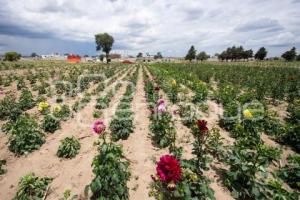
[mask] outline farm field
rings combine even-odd
[[[124,200],[169,199],[215,199],[219,200],[240,199],[262,199],[295,200],[299,199],[300,183],[300,62],[266,61],[235,62],[159,63],[148,64],[144,63],[129,64],[113,63],[109,64],[91,63],[81,63],[71,64],[55,61],[21,61],[17,62],[0,62],[0,199],[45,199],[49,200],[86,199],[120,199]]]

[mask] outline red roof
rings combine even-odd
[[[67,61],[70,62],[74,63],[79,62],[81,61],[81,57],[80,56],[70,55],[67,57]]]
[[[133,64],[133,62],[128,60],[124,60],[123,62],[122,60],[122,63],[127,64]]]

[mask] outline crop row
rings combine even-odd
[[[274,128],[273,124],[277,125],[280,120],[271,121],[263,115],[262,120],[255,120],[256,115],[262,114],[255,112],[256,107],[250,107],[242,111],[242,116],[237,120],[232,115],[229,119],[228,113],[232,113],[235,117],[238,110],[236,106],[229,112],[227,106],[237,102],[233,99],[226,97],[230,92],[223,92],[220,88],[216,95],[225,107],[224,117],[220,119],[220,126],[230,131],[230,134],[236,139],[235,144],[222,153],[216,157],[226,164],[229,168],[224,179],[224,184],[232,191],[232,195],[237,198],[254,198],[267,199],[271,197],[297,199],[297,193],[289,191],[283,188],[280,178],[285,179],[289,185],[295,187],[296,178],[295,173],[299,168],[299,161],[297,164],[297,156],[291,156],[289,159],[289,165],[277,171],[278,176],[266,173],[268,166],[274,161],[279,161],[281,152],[280,149],[266,146],[260,137],[262,131],[261,127]],[[177,84],[176,80],[181,83],[188,83],[189,86],[195,84],[186,78],[184,74],[178,74],[174,77],[174,69],[170,69],[171,72],[168,72],[169,68],[153,67],[152,69],[158,81],[170,96],[174,99],[174,88]],[[181,102],[180,114],[183,119],[183,123],[192,129],[195,124],[200,122],[196,117],[197,107],[191,106],[191,102],[186,102],[186,106]],[[220,142],[214,141],[215,149],[223,149]],[[208,138],[216,136],[213,128],[208,133]],[[300,122],[295,117],[295,111],[293,115],[293,118],[288,121]],[[182,92],[185,89],[182,85],[178,85],[178,90]],[[291,173],[287,173],[288,166],[293,169]],[[254,99],[241,98],[246,102]],[[206,164],[205,160],[202,160],[202,164]],[[268,181],[266,181],[266,177],[269,177]],[[200,82],[196,79],[191,79],[196,81]],[[290,131],[295,134],[296,131]]]

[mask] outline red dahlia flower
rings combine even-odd
[[[152,116],[155,112],[154,110],[155,109],[151,108],[149,110]]]
[[[197,124],[200,131],[200,132],[204,133],[208,131],[207,122],[208,121],[202,120],[197,120]]]
[[[94,123],[93,128],[94,132],[98,134],[100,134],[104,132],[106,128],[106,127],[103,120],[96,120]]]
[[[174,156],[170,155],[165,155],[161,157],[159,162],[157,164],[156,171],[157,169],[157,174],[162,182],[164,182],[168,183],[173,182],[175,183],[181,180],[182,172],[182,170],[179,162]]]

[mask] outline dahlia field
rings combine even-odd
[[[156,199],[160,200],[255,199],[299,200],[300,181],[300,71],[298,64],[282,62],[222,62],[130,64],[114,63],[110,64],[88,63],[71,64],[60,62],[21,61],[16,63],[8,62],[0,62],[0,93],[0,199],[29,200],[34,199],[73,200],[77,199],[112,200],[137,200]]]

